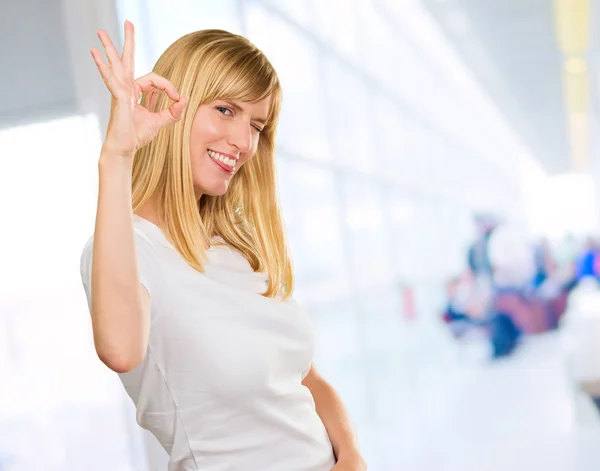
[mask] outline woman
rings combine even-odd
[[[314,340],[308,316],[291,298],[293,286],[292,268],[277,199],[274,145],[281,95],[278,77],[265,56],[245,38],[220,30],[199,31],[180,38],[161,55],[152,73],[134,81],[134,26],[126,21],[123,53],[120,57],[106,32],[99,33],[109,64],[96,48],[90,52],[112,96],[111,116],[99,161],[99,192],[95,232],[84,249],[81,261],[82,277],[91,312],[95,345],[99,358],[118,374],[136,406],[139,424],[153,433],[170,456],[169,471],[214,470],[340,471],[365,469],[348,416],[337,394],[312,365]]]

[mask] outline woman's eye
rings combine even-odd
[[[225,107],[219,106],[215,108],[221,113],[227,116],[232,116],[233,114],[231,110]]]
[[[260,134],[263,130],[261,127],[254,125],[251,126],[256,130],[256,132]]]

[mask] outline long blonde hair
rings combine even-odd
[[[195,198],[190,159],[190,135],[195,112],[187,112],[181,121],[162,130],[150,144],[137,151],[133,162],[132,205],[134,212],[150,199],[155,202],[160,226],[171,243],[191,266],[202,273],[206,259],[206,250],[218,236],[247,259],[254,271],[265,272],[268,276],[268,287],[263,296],[288,298],[293,292],[293,269],[285,234],[278,196],[275,151],[275,137],[281,101],[281,88],[276,72],[264,54],[244,37],[220,30],[202,30],[183,36],[169,47],[158,60],[153,71],[170,80],[181,95],[189,97],[188,111],[195,110],[201,105],[219,99],[251,102],[271,96],[270,112],[266,125],[261,133],[256,154],[239,169],[232,179],[226,193],[221,196],[203,195],[198,203]],[[163,92],[153,98],[153,109],[166,109],[171,103]],[[141,105],[146,106],[145,96]]]

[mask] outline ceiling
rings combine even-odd
[[[562,80],[563,57],[557,45],[553,0],[421,0],[441,26],[446,35],[482,84],[512,127],[550,174],[568,171],[571,167],[570,140]]]

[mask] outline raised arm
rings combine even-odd
[[[162,128],[178,121],[181,117],[187,101],[184,97],[180,97],[172,84],[162,77],[152,73],[134,81],[134,32],[132,23],[126,21],[123,53],[120,57],[106,31],[99,31],[98,35],[104,47],[108,64],[98,49],[92,48],[90,52],[106,85],[112,96],[110,118],[98,165],[99,173],[99,192],[95,227],[91,274],[91,311],[95,348],[100,359],[111,369],[118,372],[127,372],[142,361],[147,347],[150,321],[150,295],[141,284],[136,252],[132,206],[131,185],[133,158],[136,151],[151,141]],[[153,113],[138,104],[142,94],[154,88],[162,90],[175,102],[169,109]]]

